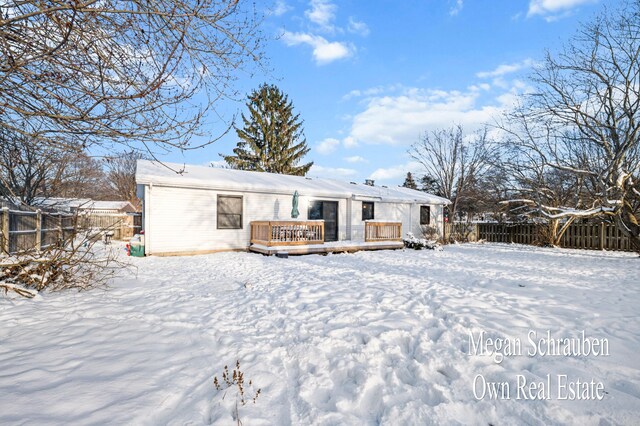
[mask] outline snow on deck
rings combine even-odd
[[[139,271],[137,277],[117,280],[109,291],[45,294],[34,300],[0,299],[0,424],[233,424],[234,392],[216,392],[211,380],[239,360],[246,377],[263,389],[257,401],[238,408],[244,425],[300,424],[636,424],[640,415],[640,288],[640,260],[632,254],[545,249],[513,245],[473,245],[446,246],[443,251],[381,251],[282,259],[246,253],[231,253],[175,258],[130,258]],[[587,336],[608,340],[610,356],[508,356],[498,364],[490,355],[470,354],[469,335],[521,339],[526,352],[529,331],[545,337],[548,329],[552,336],[574,338],[584,330]],[[543,399],[516,399],[515,377],[521,375],[531,382],[541,382],[565,373],[570,379],[603,382],[606,393],[602,401]],[[472,385],[478,375],[491,382],[513,382],[508,399],[475,398]]]

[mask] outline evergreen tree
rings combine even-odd
[[[234,155],[222,156],[229,166],[235,169],[305,176],[314,162],[298,165],[302,159],[310,150],[307,146],[302,127],[303,121],[299,119],[299,114],[294,114],[292,102],[288,98],[276,85],[263,84],[249,95],[247,105],[249,112],[248,118],[243,112],[242,117],[244,125],[242,129],[236,128],[237,135],[241,139],[233,150]]]
[[[411,172],[408,172],[404,182],[402,186],[408,188],[417,190],[418,188],[416,183],[413,177]]]
[[[431,176],[427,175],[423,175],[420,179],[421,186],[420,190],[429,193],[440,196],[442,196],[442,192],[435,178]]]

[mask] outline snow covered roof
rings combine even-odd
[[[33,203],[38,206],[56,208],[62,210],[70,211],[71,209],[88,210],[112,210],[122,212],[134,212],[135,208],[129,201],[95,201],[91,199],[69,198],[60,198],[53,197],[49,198],[37,198]]]
[[[97,210],[106,210],[131,211],[135,211],[135,207],[128,201],[92,201],[87,208]]]
[[[145,160],[138,160],[136,176],[136,183],[144,185],[150,184],[177,187],[228,190],[243,192],[258,192],[290,194],[297,190],[300,195],[359,199],[364,200],[394,202],[410,202],[430,204],[450,204],[449,200],[424,192],[402,187],[371,186],[329,179],[294,176],[260,172],[256,172],[169,163],[161,163]],[[175,172],[182,170],[182,174]]]

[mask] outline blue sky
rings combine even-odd
[[[403,183],[407,170],[421,175],[421,169],[406,152],[424,131],[461,124],[470,132],[493,120],[512,105],[517,95],[531,87],[526,75],[547,49],[555,51],[574,34],[580,22],[588,21],[606,5],[613,6],[618,0],[380,0],[374,1],[276,0],[264,23],[264,32],[270,39],[266,47],[270,70],[251,77],[241,75],[238,85],[246,93],[263,82],[275,83],[289,96],[304,122],[306,139],[311,150],[305,159],[316,162],[309,175],[361,182],[366,178],[374,178],[377,184],[395,185]],[[198,150],[172,154],[164,160],[198,164],[220,161],[219,153],[230,153],[238,140],[233,131],[214,144]],[[221,107],[229,111],[244,110],[244,102],[229,103]]]

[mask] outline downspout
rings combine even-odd
[[[413,233],[413,223],[412,216],[413,208],[416,204],[415,202],[411,204],[410,205],[409,218],[410,230],[409,232]],[[406,232],[405,233],[406,235]]]
[[[352,198],[348,198],[347,200],[346,213],[346,240],[352,240],[352,232],[353,232],[352,228],[353,202]]]
[[[151,235],[152,233],[150,228],[151,220],[151,194],[153,186],[153,183],[150,183],[145,192],[145,211],[146,215],[145,220],[145,234],[144,238],[145,250],[145,255],[152,255]]]

